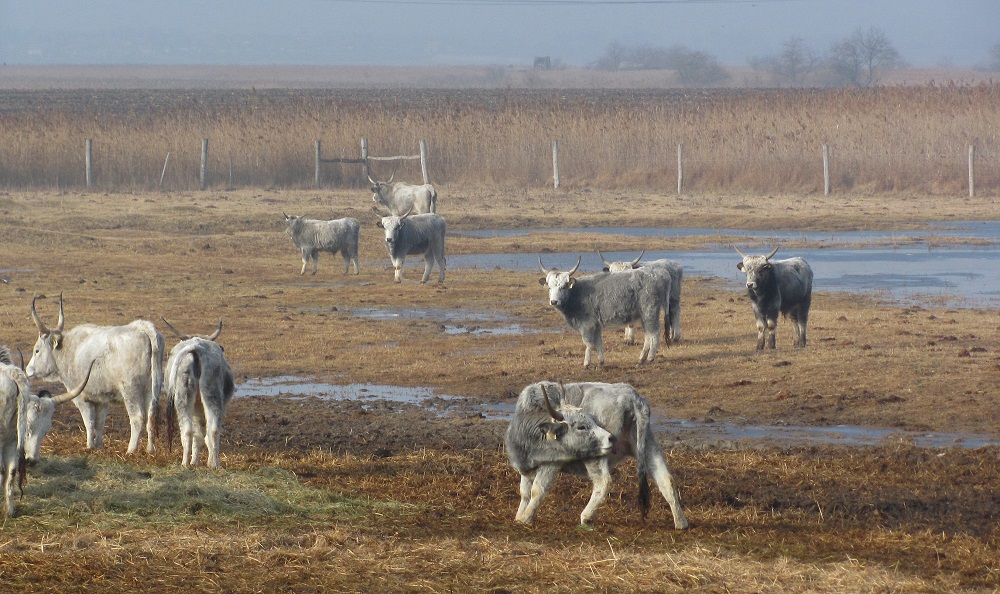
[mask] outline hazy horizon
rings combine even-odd
[[[1000,42],[1000,9],[995,0],[954,0],[947,3],[930,0],[869,2],[858,0],[290,0],[281,3],[226,0],[206,3],[187,0],[166,3],[95,0],[85,3],[56,0],[21,2],[2,0],[0,4],[0,62],[7,64],[107,64],[246,65],[259,64],[428,66],[530,64],[535,56],[546,56],[570,66],[586,66],[601,57],[611,42],[628,47],[679,45],[715,56],[724,65],[742,66],[751,58],[778,53],[783,43],[794,37],[802,38],[810,49],[821,54],[859,29],[875,28],[883,31],[905,61],[916,67],[950,66],[973,67],[988,64],[990,47]]]

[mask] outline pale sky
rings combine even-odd
[[[800,36],[813,51],[824,55],[833,43],[847,39],[856,29],[880,28],[906,61],[915,67],[984,65],[990,62],[990,48],[1000,42],[1000,0],[373,0],[297,0],[253,1],[223,0],[87,0],[0,0],[0,64],[145,64],[468,65],[529,65],[535,56],[548,56],[575,67],[595,62],[612,42],[631,48],[647,45],[666,48],[677,44],[713,55],[724,65],[745,65],[748,58],[778,53],[785,41]]]

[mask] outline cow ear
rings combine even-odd
[[[567,288],[571,289],[574,287],[576,278],[571,277],[567,286]]]
[[[565,434],[568,428],[567,424],[563,422],[548,421],[540,424],[539,428],[544,435],[546,440],[557,440]]]
[[[604,272],[610,272],[610,268],[606,266],[603,269]]]
[[[383,228],[384,230],[384,226],[381,220],[379,221],[378,221],[374,224],[379,228]]]
[[[540,277],[539,280],[539,284],[541,285],[545,285],[547,284],[547,280],[546,277]]]
[[[59,349],[61,348],[62,340],[62,336],[58,335],[54,338],[53,343],[53,348],[55,349]]]
[[[744,269],[744,265],[742,261],[737,264],[738,271],[739,270],[743,271]]]

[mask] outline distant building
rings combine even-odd
[[[534,69],[539,70],[551,70],[552,66],[551,59],[549,56],[542,56],[540,57],[535,57],[534,62]]]

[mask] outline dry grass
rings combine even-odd
[[[562,592],[592,591],[925,592],[990,591],[1000,587],[1000,540],[995,523],[1000,466],[997,449],[924,449],[897,443],[875,448],[755,448],[664,439],[694,527],[685,533],[669,530],[666,506],[657,505],[645,526],[634,509],[633,467],[626,465],[592,532],[573,527],[589,491],[578,479],[562,478],[531,529],[513,524],[517,484],[498,443],[504,423],[390,405],[371,409],[282,397],[237,399],[227,415],[222,472],[179,472],[175,452],[124,456],[127,433],[121,407],[113,409],[105,451],[85,452],[77,411],[64,406],[44,450],[49,461],[31,470],[21,517],[6,522],[0,535],[0,581],[19,591],[342,591],[415,591]],[[223,345],[240,379],[291,374],[342,383],[430,386],[480,402],[508,402],[528,382],[544,378],[633,382],[661,416],[751,423],[838,424],[975,432],[1000,438],[997,312],[888,305],[873,297],[817,292],[807,350],[788,350],[790,329],[779,324],[779,352],[754,354],[752,316],[736,282],[686,278],[683,315],[685,341],[652,366],[635,368],[638,352],[608,332],[608,366],[583,371],[581,341],[546,304],[536,273],[450,269],[444,286],[417,284],[413,264],[397,286],[370,217],[368,192],[244,191],[200,193],[8,193],[1,196],[6,275],[0,312],[3,342],[28,352],[37,334],[27,312],[34,293],[44,320],[55,318],[54,295],[65,292],[67,325],[167,318],[187,332],[206,332],[224,318]],[[921,195],[897,201],[860,196],[821,198],[697,195],[678,199],[621,192],[602,208],[624,213],[620,224],[684,224],[797,228],[891,228],[897,220],[1000,218],[995,201],[983,198],[948,202]],[[500,201],[491,188],[450,193],[444,185],[441,206],[451,228],[501,227],[604,225],[607,217],[589,191],[515,193]],[[341,276],[339,257],[322,256],[318,276],[300,277],[298,254],[282,231],[280,211],[313,216],[356,216],[363,220],[360,276]],[[537,332],[523,335],[450,335],[434,320],[375,320],[352,317],[349,310],[366,307],[459,310],[500,313]],[[636,238],[584,235],[495,239],[449,238],[449,253],[567,251],[637,249]]]
[[[989,130],[998,117],[997,85],[890,87],[871,90],[645,90],[467,90],[239,91],[8,91],[10,111],[2,116],[0,131],[0,172],[8,188],[83,187],[85,139],[93,138],[95,187],[113,191],[158,189],[169,152],[163,187],[181,191],[198,187],[201,138],[209,138],[209,183],[214,187],[312,187],[314,176],[314,140],[322,140],[326,157],[358,157],[360,138],[368,137],[373,155],[413,155],[421,138],[429,141],[431,178],[435,183],[457,185],[495,183],[506,188],[543,187],[551,184],[551,142],[560,140],[560,183],[571,188],[675,189],[678,144],[685,146],[685,186],[689,192],[823,193],[821,145],[830,145],[832,186],[836,192],[918,193],[957,196],[967,195],[967,155],[970,144],[978,147],[976,191],[995,197],[1000,186],[1000,148]],[[323,172],[325,185],[360,188],[366,182],[358,166],[328,165]],[[399,179],[418,181],[420,170],[413,160],[401,166]],[[374,176],[388,179],[393,165],[375,164]]]

